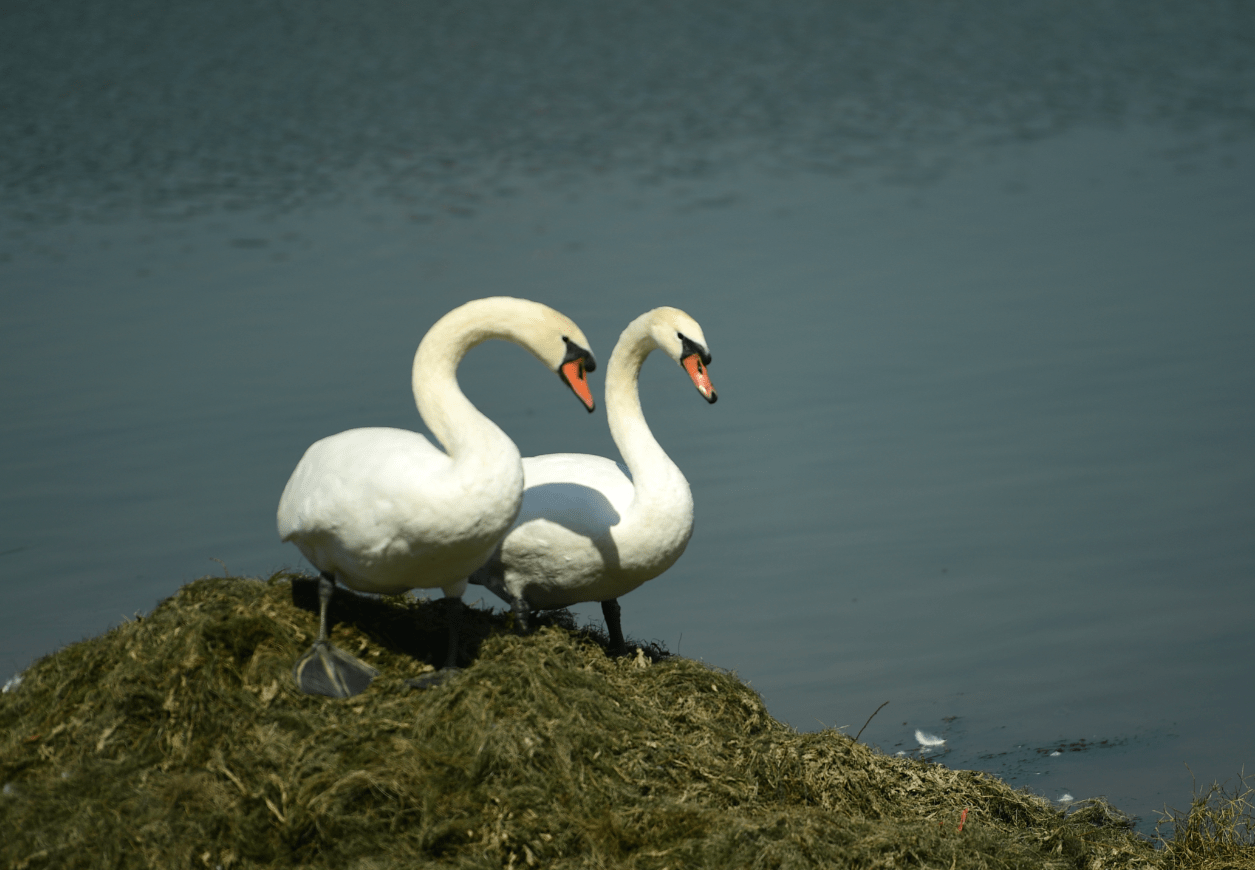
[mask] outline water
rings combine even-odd
[[[416,5],[404,20],[380,6],[325,3],[290,16],[281,4],[162,16],[138,2],[127,14],[73,7],[7,14],[3,177],[0,470],[0,559],[8,577],[0,623],[0,674],[119,621],[205,573],[266,573],[301,561],[274,534],[274,508],[289,471],[312,440],[354,425],[421,427],[407,389],[411,355],[426,326],[466,298],[506,292],[550,303],[579,321],[603,363],[623,325],[652,305],[680,305],[704,325],[721,402],[710,408],[664,358],[650,359],[641,384],[646,416],[694,489],[698,526],[687,553],[671,572],[622,599],[626,631],[741,674],[796,728],[860,727],[887,700],[861,737],[889,751],[916,751],[915,728],[947,738],[937,761],[989,770],[1053,798],[1102,794],[1151,825],[1159,808],[1186,805],[1192,780],[1230,779],[1255,756],[1249,681],[1255,605],[1254,440],[1255,139],[1250,134],[1252,61],[1240,47],[1255,28],[1243,4],[1118,4],[1019,7],[999,20],[978,4],[702,5],[591,14],[556,2],[450,11]],[[530,454],[570,450],[614,455],[602,415],[589,416],[519,348],[486,344],[459,371],[466,392]]]

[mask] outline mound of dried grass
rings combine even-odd
[[[1045,801],[983,774],[882,755],[836,731],[800,734],[772,719],[755,693],[732,675],[692,661],[647,655],[611,660],[587,635],[553,623],[523,639],[509,633],[503,619],[478,610],[467,613],[464,653],[475,662],[447,685],[423,692],[407,689],[403,681],[429,668],[413,656],[440,657],[444,634],[439,602],[335,600],[333,640],[381,669],[369,691],[346,702],[300,695],[291,683],[291,664],[313,637],[312,585],[278,575],[266,582],[209,578],[190,584],[148,616],[45,658],[30,669],[18,689],[0,696],[1,859],[14,868],[59,867],[555,867],[840,867],[1057,868],[1255,866],[1249,842],[1223,854],[1210,850],[1207,825],[1190,823],[1163,849],[1134,834],[1126,818],[1099,800],[1066,816]]]
[[[1157,829],[1172,828],[1172,838],[1160,838],[1168,866],[1204,870],[1227,870],[1231,868],[1248,868],[1255,865],[1255,794],[1243,779],[1231,793],[1215,783],[1203,793],[1196,792],[1188,812],[1172,812],[1157,825]]]

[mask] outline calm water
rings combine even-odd
[[[312,440],[354,425],[421,427],[407,387],[411,354],[429,323],[467,298],[504,292],[548,302],[578,320],[603,362],[626,323],[655,304],[680,305],[704,325],[721,402],[709,408],[664,358],[647,364],[641,393],[653,430],[690,479],[699,510],[695,539],[676,568],[623,599],[625,630],[741,674],[796,728],[859,727],[886,700],[862,737],[888,751],[916,751],[915,728],[946,737],[943,764],[987,769],[1054,799],[1102,794],[1152,824],[1158,808],[1187,805],[1192,780],[1230,779],[1254,760],[1255,562],[1255,137],[1251,136],[1253,14],[1244,4],[1042,4],[990,19],[982,4],[686,4],[597,14],[566,3],[482,4],[476,10],[325,3],[301,7],[220,4],[171,16],[141,3],[107,13],[88,6],[7,14],[0,35],[3,216],[0,220],[0,398],[1,672],[14,673],[58,646],[101,631],[207,572],[262,574],[301,561],[274,533],[274,508],[289,471]],[[570,450],[614,455],[602,413],[590,418],[519,348],[480,346],[460,369],[465,391],[530,454]]]

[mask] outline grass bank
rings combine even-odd
[[[1255,868],[1245,797],[1208,792],[1157,844],[1134,833],[1126,817],[1102,801],[1085,802],[1067,814],[986,774],[884,755],[834,730],[801,734],[771,718],[757,694],[733,675],[690,660],[647,655],[610,660],[592,636],[556,618],[525,639],[510,634],[501,616],[470,610],[462,635],[466,654],[475,661],[447,685],[429,690],[410,690],[403,681],[430,668],[415,656],[439,660],[444,639],[439,602],[335,600],[332,639],[382,671],[367,693],[346,701],[300,695],[290,669],[316,630],[314,585],[289,574],[262,581],[234,578],[196,580],[146,616],[44,658],[26,672],[20,685],[0,697],[0,864],[12,868],[491,867],[720,868],[743,867],[962,868]]]

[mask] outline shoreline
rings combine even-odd
[[[366,693],[344,700],[302,695],[293,686],[290,667],[317,630],[304,577],[280,572],[267,580],[204,577],[185,586],[147,615],[44,657],[23,673],[21,683],[0,696],[0,824],[18,833],[0,843],[0,855],[12,868],[115,866],[492,866],[715,867],[748,866],[1140,867],[1255,867],[1247,797],[1211,791],[1175,824],[1175,836],[1153,840],[1133,831],[1131,819],[1101,799],[1074,802],[1065,809],[985,773],[950,769],[926,760],[887,755],[833,729],[803,734],[773,719],[754,690],[730,673],[653,648],[619,660],[606,657],[594,634],[555,617],[526,638],[509,632],[507,616],[475,610],[463,642],[475,660],[441,687],[414,691],[403,682],[432,668],[419,659],[445,641],[440,602],[336,596],[331,640],[381,670]]]

